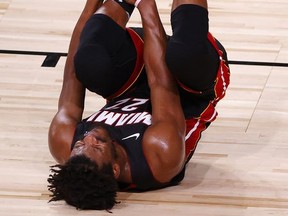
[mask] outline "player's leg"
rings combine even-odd
[[[134,68],[136,56],[136,51],[133,43],[125,28],[130,16],[129,14],[133,12],[134,6],[127,4],[127,8],[125,11],[125,7],[115,0],[107,0],[87,22],[81,36],[79,48],[75,58],[75,65],[77,78],[90,90],[104,97],[107,97],[119,89],[128,79]]]
[[[170,70],[176,77],[180,83],[193,90],[200,91],[204,91],[212,87],[218,70],[219,62],[219,56],[214,47],[210,43],[207,36],[209,29],[209,22],[207,6],[207,1],[205,0],[200,1],[190,0],[174,0],[172,5],[171,22],[173,33],[167,47],[166,60]]]
[[[172,11],[176,9],[179,6],[183,4],[191,4],[198,5],[202,7],[207,9],[208,8],[207,1],[208,0],[173,0],[172,7]]]
[[[173,34],[168,43],[166,58],[167,64],[172,72],[178,80],[180,84],[184,84],[188,88],[180,89],[181,100],[186,120],[186,152],[187,162],[191,158],[203,131],[217,118],[217,112],[215,108],[218,101],[224,97],[227,88],[229,84],[229,69],[225,63],[226,53],[222,45],[209,34],[209,23],[207,5],[207,0],[198,1],[192,0],[174,0],[172,7],[171,22]],[[190,90],[197,90],[198,94],[192,94]],[[205,94],[199,94],[201,92],[205,92]]]

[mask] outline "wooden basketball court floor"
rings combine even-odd
[[[186,176],[181,185],[156,191],[141,193],[118,193],[118,200],[122,202],[114,208],[113,213],[117,215],[167,215],[224,216],[266,216],[270,215],[281,216],[288,215],[288,70],[288,0],[267,1],[253,0],[210,0],[209,4],[210,14],[210,30],[226,46],[231,64],[231,85],[224,100],[220,102],[218,107],[219,117],[204,134],[196,152],[189,164]],[[105,211],[79,211],[67,205],[63,202],[47,203],[49,196],[46,179],[49,174],[49,166],[55,163],[48,150],[47,135],[49,124],[57,108],[57,101],[61,86],[65,56],[73,27],[84,4],[84,0],[79,1],[75,0],[0,0],[0,156],[0,216],[25,216],[36,215],[46,216],[85,215],[110,215]],[[169,17],[171,0],[158,0],[162,20],[168,33],[170,33]],[[85,117],[104,104],[104,100],[88,92],[86,104]],[[40,67],[47,55],[53,58],[52,53],[58,53],[60,59],[55,66],[48,60],[48,67]],[[141,25],[137,11],[130,20],[130,25]]]

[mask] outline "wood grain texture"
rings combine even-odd
[[[178,186],[145,193],[119,193],[118,198],[121,203],[112,211],[117,215],[167,215],[228,216],[284,216],[288,215],[288,81],[288,68],[244,65],[231,65],[231,85],[224,100],[219,103],[218,110],[219,114],[218,118],[203,135],[196,152],[189,164],[184,181]],[[61,57],[59,62],[55,68],[45,68],[40,66],[46,56],[0,54],[0,209],[0,216],[23,216],[110,215],[108,212],[78,211],[62,202],[48,204],[49,196],[46,180],[49,174],[49,166],[55,163],[50,155],[47,144],[47,133],[50,121],[56,111],[58,98],[61,87],[65,57]],[[210,31],[224,44],[231,60],[271,62],[288,62],[288,2],[284,0],[271,1],[249,0],[214,0],[209,2]],[[34,51],[67,52],[69,42],[72,30],[85,2],[73,0],[51,0],[47,1],[31,0],[0,0],[0,49]],[[168,33],[171,33],[170,21],[170,12],[171,0],[157,0],[162,21]],[[104,100],[88,92],[85,113],[86,117],[104,104]],[[139,14],[135,11],[128,25],[137,26],[141,24]]]

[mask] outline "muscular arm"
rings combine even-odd
[[[151,90],[152,114],[152,124],[147,130],[144,135],[143,144],[144,153],[147,159],[156,180],[164,183],[170,181],[181,169],[183,167],[185,146],[184,147],[185,125],[185,121],[175,80],[168,69],[165,62],[166,40],[166,35],[159,17],[155,1],[153,0],[142,0],[138,6],[141,17],[144,30],[144,58],[150,90]]]
[[[84,107],[85,89],[83,85],[76,79],[74,64],[74,57],[78,47],[81,33],[88,19],[95,13],[105,14],[114,20],[117,24],[124,29],[128,21],[128,17],[124,9],[112,0],[107,0],[102,6],[102,0],[87,0],[86,4],[74,29],[71,39],[67,58],[65,66],[63,84],[58,105],[58,111],[51,122],[48,139],[50,151],[57,162],[64,163],[70,158],[70,150],[72,141],[77,123],[81,121]]]
[[[74,133],[77,122],[81,120],[84,107],[85,89],[81,83],[77,79],[75,75],[74,62],[74,56],[77,50],[79,42],[80,35],[84,26],[86,22],[102,4],[102,0],[87,0],[84,8],[74,29],[71,39],[65,66],[64,73],[63,83],[61,92],[58,104],[58,111],[54,117],[50,125],[48,137],[49,148],[52,155],[58,163],[63,163],[69,158],[70,154],[70,147]]]

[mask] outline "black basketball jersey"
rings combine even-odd
[[[149,97],[149,90],[147,85],[143,85],[142,87],[138,88],[131,94],[116,99],[108,102],[104,107],[79,123],[76,130],[72,147],[73,148],[75,142],[81,138],[91,123],[101,123],[108,127],[111,134],[113,134],[113,138],[124,148],[127,154],[130,166],[133,185],[125,185],[128,189],[145,190],[156,188],[163,187],[164,185],[156,181],[153,176],[149,166],[143,153],[142,142],[144,133],[148,126],[151,125],[151,103]],[[124,187],[124,184],[118,184],[123,187]]]

